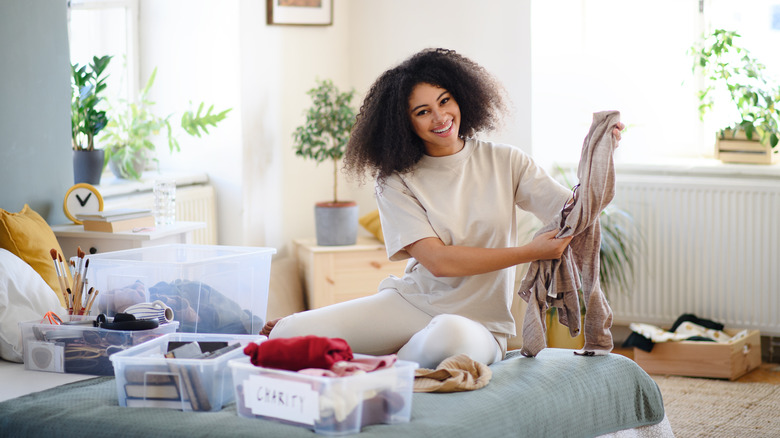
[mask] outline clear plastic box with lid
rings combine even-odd
[[[265,323],[272,256],[277,251],[273,248],[182,244],[171,244],[89,255],[88,284],[100,291],[95,303],[97,312],[112,316],[137,303],[161,301],[173,310],[175,320],[180,322],[179,332],[203,333],[258,334]]]

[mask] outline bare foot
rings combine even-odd
[[[272,330],[276,324],[281,318],[277,318],[277,319],[267,321],[266,323],[259,333],[260,335],[269,336]]]

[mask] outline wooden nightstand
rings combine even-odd
[[[85,231],[82,225],[71,224],[67,225],[56,225],[51,227],[63,251],[63,256],[67,259],[76,256],[78,247],[88,254],[92,254],[166,244],[183,243],[192,243],[193,231],[205,228],[206,224],[202,222],[194,222],[178,221],[170,225],[158,225],[153,230],[137,232],[128,231],[112,233],[106,232]]]
[[[377,287],[381,281],[390,275],[402,276],[407,261],[393,262],[388,260],[385,246],[376,239],[359,237],[356,245],[344,246],[318,246],[315,238],[294,240],[294,249],[298,262],[299,272],[303,279],[307,298],[307,308],[312,309],[377,293]]]

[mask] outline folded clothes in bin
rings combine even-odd
[[[210,286],[200,282],[184,280],[179,280],[172,282],[160,282],[149,288],[151,300],[160,300],[174,310],[174,314],[182,312],[182,318],[178,320],[182,325],[182,332],[194,332],[197,321],[197,331],[205,333],[250,334],[251,326],[260,326],[264,323],[263,319],[252,315],[243,309],[235,302]]]
[[[699,318],[691,314],[685,314],[678,318],[668,331],[654,325],[641,323],[631,323],[629,327],[632,331],[631,335],[627,338],[623,345],[624,348],[635,347],[648,352],[652,351],[654,344],[663,342],[684,341],[729,342],[741,339],[748,335],[748,330],[741,331],[734,335],[730,335],[723,331],[723,325],[713,321]]]
[[[228,297],[206,284],[199,282],[183,280],[177,280],[172,282],[159,282],[149,288],[149,300],[162,302],[173,311],[174,317],[181,325],[180,332],[197,332],[209,333],[249,334],[252,327],[262,326],[264,319],[252,315]],[[123,312],[130,306],[146,302],[145,285],[139,280],[125,287],[108,291],[99,302],[100,312]],[[112,303],[111,310],[108,303]]]
[[[89,255],[90,267],[88,282],[101,292],[97,304],[100,311],[108,316],[112,316],[135,304],[159,301],[173,311],[174,319],[180,322],[180,331],[190,333],[258,334],[265,323],[270,275],[271,258],[276,251],[272,248],[237,247],[216,245],[171,244]]]

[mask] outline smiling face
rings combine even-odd
[[[456,153],[462,149],[464,142],[458,136],[461,117],[459,106],[451,94],[445,89],[426,83],[419,83],[413,89],[409,98],[409,114],[414,132],[421,138],[425,146],[427,155],[434,156],[444,156]]]

